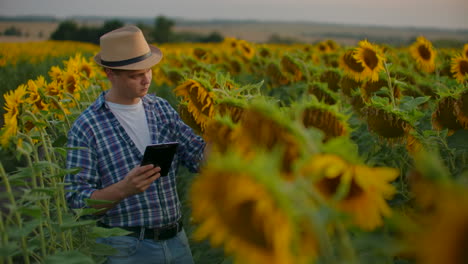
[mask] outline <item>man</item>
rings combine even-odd
[[[111,88],[101,94],[98,99],[78,117],[68,135],[68,146],[74,148],[67,153],[67,168],[80,167],[81,171],[74,175],[66,175],[65,181],[69,190],[66,195],[67,201],[72,208],[87,207],[86,200],[91,199],[112,201],[112,203],[92,207],[102,209],[102,216],[99,220],[99,225],[105,227],[119,227],[133,232],[128,236],[101,238],[100,242],[111,245],[119,251],[117,255],[109,257],[107,263],[193,263],[188,241],[182,225],[181,216],[181,207],[176,188],[176,172],[180,163],[192,172],[198,171],[205,147],[204,141],[182,122],[179,116],[166,100],[147,93],[152,79],[151,68],[161,60],[162,54],[158,48],[148,44],[139,28],[132,26],[127,26],[104,34],[100,39],[101,51],[94,58],[96,63],[104,67],[105,72],[111,84]],[[152,165],[139,166],[147,144],[178,142],[179,144],[168,176],[160,178],[160,168]]]

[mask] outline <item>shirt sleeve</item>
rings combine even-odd
[[[89,199],[91,195],[100,186],[100,180],[97,171],[97,158],[95,152],[91,146],[95,146],[95,145],[84,132],[83,126],[75,124],[69,132],[68,135],[68,142],[67,146],[71,149],[68,150],[66,164],[68,169],[75,168],[80,168],[79,172],[75,174],[70,174],[66,175],[64,181],[66,185],[65,187],[66,191],[65,198],[70,208],[81,208],[86,207],[85,199]]]
[[[205,143],[202,137],[196,134],[191,127],[185,124],[175,109],[166,101],[164,101],[165,104],[172,117],[172,118],[175,123],[176,131],[178,131],[178,137],[179,145],[177,153],[179,154],[181,164],[186,167],[189,171],[194,173],[199,171],[200,165],[204,158],[203,154],[205,146]]]

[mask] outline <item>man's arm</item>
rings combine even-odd
[[[101,200],[112,201],[112,203],[92,205],[90,206],[96,209],[103,209],[105,210],[100,210],[98,214],[101,214],[112,208],[116,205],[122,200],[128,197],[145,191],[154,181],[160,177],[160,167],[155,167],[151,164],[143,166],[138,166],[133,169],[128,173],[124,179],[116,183],[105,188],[96,190],[92,193],[90,198],[96,200]]]

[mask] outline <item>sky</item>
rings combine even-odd
[[[0,16],[35,15],[50,15],[59,18],[64,18],[77,15],[84,15],[110,17],[152,18],[161,15],[171,18],[180,18],[201,20],[222,19],[252,19],[262,21],[305,21],[343,24],[408,27],[426,27],[446,29],[468,29],[468,0],[237,0],[233,1],[219,0],[129,0],[122,1],[114,0],[0,0]]]

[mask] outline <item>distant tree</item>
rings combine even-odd
[[[68,20],[61,22],[58,27],[57,30],[52,33],[50,39],[55,40],[75,40],[75,39],[78,34],[78,27],[77,23],[71,20]]]
[[[175,22],[163,16],[157,16],[155,20],[155,24],[153,32],[153,41],[159,43],[166,43],[170,41],[172,36],[172,28],[175,24]]]
[[[98,30],[98,38],[104,34],[111,31],[119,28],[125,25],[123,22],[117,19],[114,19],[106,21],[105,22],[102,27]],[[97,42],[99,42],[99,39],[97,39]]]
[[[141,29],[144,35],[148,42],[150,42],[150,43],[154,41],[153,38],[153,28],[150,26],[146,24],[142,23],[137,23],[136,26]]]
[[[215,32],[211,32],[208,36],[200,38],[200,42],[209,43],[218,43],[223,41],[224,39],[224,38],[219,32],[213,31]]]
[[[6,28],[3,33],[3,35],[8,36],[21,36],[22,34],[21,30],[14,26],[12,26],[7,28]]]
[[[105,22],[102,27],[91,27],[85,26],[79,27],[76,22],[71,20],[67,20],[59,24],[57,30],[52,33],[50,39],[55,40],[70,40],[84,42],[88,42],[96,44],[99,44],[99,37],[108,32],[123,26],[125,25],[122,21],[114,19]]]
[[[272,33],[267,41],[267,43],[282,44],[287,44],[300,43],[300,41],[296,39],[288,37],[283,37],[278,34],[274,33],[273,35]]]
[[[78,29],[78,33],[74,38],[73,40],[83,42],[90,42],[96,44],[100,43],[99,42],[99,28],[83,26]]]

